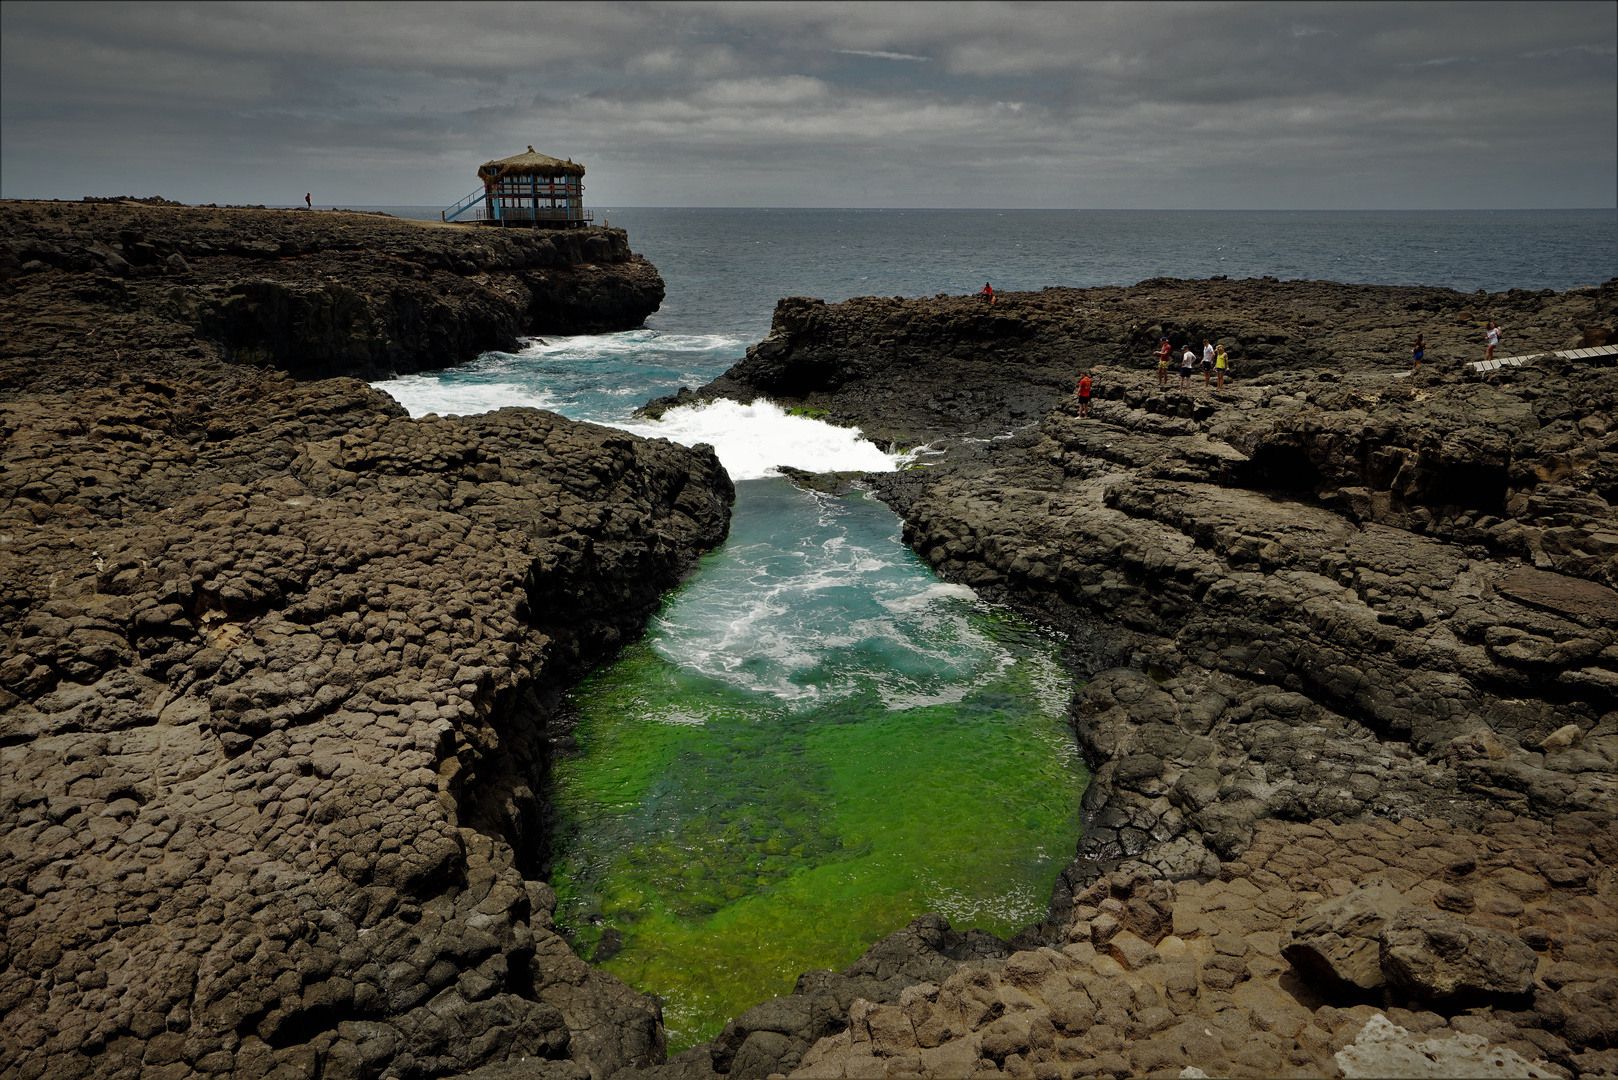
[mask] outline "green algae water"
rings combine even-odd
[[[1060,641],[957,587],[942,583],[902,544],[893,512],[862,492],[838,499],[801,492],[780,478],[741,481],[730,538],[664,606],[641,640],[575,690],[579,752],[554,767],[557,828],[551,840],[551,880],[559,896],[558,920],[584,957],[663,1001],[671,1053],[717,1035],[724,1021],[763,999],[788,993],[801,970],[844,967],[873,942],[927,910],[1005,936],[1043,917],[1055,877],[1073,852],[1085,775],[1064,717],[1074,684],[1059,663]]]

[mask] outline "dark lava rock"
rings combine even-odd
[[[25,345],[50,361],[29,367],[36,379],[70,358],[100,363],[183,355],[285,370],[304,377],[348,375],[371,379],[458,364],[490,349],[516,349],[523,334],[601,332],[636,327],[661,304],[665,289],[655,267],[630,251],[624,229],[503,230],[419,222],[372,214],[7,201],[0,206],[0,287],[8,295],[7,352]]]
[[[1245,384],[1262,375],[1282,385],[1307,384],[1316,394],[1344,394],[1352,385],[1345,372],[1408,372],[1413,338],[1425,333],[1428,359],[1420,378],[1454,372],[1464,360],[1482,359],[1482,326],[1492,317],[1508,328],[1506,353],[1582,347],[1614,323],[1612,286],[1559,293],[1516,290],[1482,297],[1446,289],[1304,281],[1188,281],[1163,278],[1130,287],[1048,288],[1038,292],[1005,294],[992,307],[971,296],[907,299],[865,296],[837,304],[797,296],[779,301],[769,335],[740,362],[694,396],[751,400],[757,396],[825,411],[834,422],[858,424],[872,440],[913,446],[970,437],[981,440],[1036,423],[1056,404],[1073,394],[1080,371],[1091,371],[1098,399],[1117,400],[1145,374],[1155,387],[1155,351],[1160,337],[1167,336],[1177,352],[1206,339],[1229,346],[1233,380]],[[1199,384],[1197,396],[1166,395],[1166,415],[1201,420],[1217,403]],[[1324,362],[1337,383],[1319,383],[1315,369]]]
[[[349,378],[297,383],[282,373],[219,360],[219,342],[200,331],[237,296],[291,349],[320,336],[287,297],[338,288],[313,269],[369,266],[371,298],[353,310],[379,341],[409,323],[367,322],[418,285],[385,242],[460,252],[471,236],[310,214],[308,228],[235,211],[198,222],[177,209],[105,207],[60,212],[51,270],[4,282],[0,301],[0,781],[0,1073],[21,1078],[149,1075],[437,1077],[510,1061],[507,1074],[579,1079],[664,1060],[660,1004],[584,964],[551,926],[555,896],[539,877],[550,722],[569,683],[638,632],[664,592],[727,533],[733,487],[713,454],[520,408],[465,419],[409,419],[391,398]],[[140,213],[144,239],[122,238],[132,277],[84,268],[76,230],[116,231]],[[496,303],[487,289],[444,269],[419,295],[444,296],[450,323]],[[482,237],[487,261],[515,260],[542,238]],[[167,244],[181,245],[197,285],[167,274]],[[224,250],[253,231],[281,254]],[[27,207],[6,203],[0,219],[13,229]],[[262,257],[262,278],[246,279],[242,259]],[[450,357],[483,330],[441,342]]]
[[[1390,884],[1380,881],[1366,883],[1341,897],[1321,903],[1298,920],[1290,932],[1290,940],[1282,949],[1282,955],[1313,984],[1340,992],[1376,989],[1386,981],[1381,962],[1382,930],[1408,906],[1403,896]]]
[[[865,473],[857,471],[829,472],[812,472],[787,466],[778,466],[779,471],[796,486],[803,490],[836,496],[844,495],[853,489],[854,485],[864,477]]]
[[[775,398],[886,439],[939,450],[928,467],[869,478],[905,521],[905,540],[942,575],[1070,633],[1069,660],[1089,680],[1071,710],[1080,747],[1094,771],[1076,861],[1059,879],[1048,926],[1061,924],[1075,896],[1112,867],[1166,877],[1207,877],[1244,852],[1265,818],[1334,823],[1438,816],[1458,824],[1614,812],[1618,712],[1618,365],[1547,358],[1480,379],[1461,367],[1481,355],[1478,326],[1491,317],[1510,327],[1509,353],[1586,346],[1618,315],[1618,281],[1580,290],[1464,295],[1447,290],[1302,282],[1161,280],[1129,288],[1061,289],[1007,296],[992,307],[965,297],[781,301],[769,337],[694,397]],[[1230,347],[1234,367],[1224,389],[1158,387],[1152,349],[1163,335],[1177,348],[1205,337]],[[1096,379],[1092,416],[1080,419],[1070,394],[1081,369]],[[1428,338],[1428,364],[1408,378],[1407,346],[1418,331]]]

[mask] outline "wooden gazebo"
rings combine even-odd
[[[443,220],[449,221],[470,213],[471,219],[480,223],[505,226],[576,227],[587,225],[593,218],[593,213],[582,206],[584,165],[538,153],[529,145],[527,152],[504,159],[486,162],[477,170],[483,186],[443,213]]]

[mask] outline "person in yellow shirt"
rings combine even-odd
[[[1217,349],[1215,360],[1215,368],[1218,378],[1216,389],[1222,389],[1225,377],[1229,364],[1226,346],[1220,345]]]

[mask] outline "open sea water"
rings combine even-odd
[[[532,340],[516,353],[489,353],[464,366],[377,383],[417,416],[531,406],[684,444],[711,443],[738,485],[731,539],[667,600],[643,637],[571,694],[581,753],[556,763],[550,795],[559,817],[545,857],[561,902],[556,917],[580,954],[664,1001],[671,1053],[717,1034],[724,1021],[759,1000],[789,992],[799,971],[846,966],[872,942],[928,910],[1005,935],[1042,918],[1054,878],[1074,850],[1085,774],[1063,715],[1075,684],[1060,663],[1061,641],[939,579],[902,543],[899,519],[863,492],[837,499],[798,491],[775,473],[780,464],[815,470],[884,470],[911,463],[845,430],[762,404],[678,408],[656,423],[631,415],[644,401],[713,379],[766,334],[778,297],[911,296],[1063,286],[1123,285],[1154,277],[1265,276],[1496,290],[1594,285],[1618,274],[1618,212],[1241,212],[678,209],[598,210],[662,271],[669,296],[643,328],[614,334]],[[387,208],[397,215],[436,219],[439,208]]]

